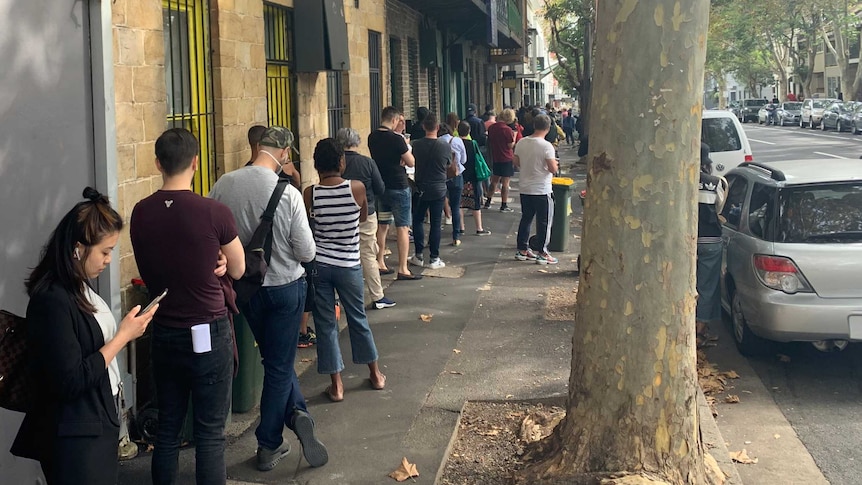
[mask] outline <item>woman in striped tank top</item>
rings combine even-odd
[[[304,193],[305,203],[311,219],[317,250],[314,284],[315,305],[313,311],[317,335],[318,373],[331,375],[331,384],[324,393],[333,402],[343,401],[344,389],[341,375],[344,365],[338,341],[338,328],[335,313],[335,292],[337,292],[347,319],[353,362],[357,364],[367,364],[370,371],[370,386],[378,391],[385,387],[385,376],[380,372],[377,361],[378,355],[364,307],[364,284],[359,251],[359,223],[367,219],[367,202],[364,184],[360,181],[345,180],[341,176],[345,166],[344,153],[331,137],[318,142],[313,155],[315,168],[319,175],[320,183],[306,189]]]

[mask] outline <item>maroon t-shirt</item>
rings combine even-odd
[[[205,198],[190,191],[167,191],[161,190],[137,203],[131,215],[130,236],[140,274],[151,296],[159,295],[166,287],[169,293],[161,302],[154,320],[161,325],[186,328],[202,323],[208,323],[227,315],[224,293],[215,272],[220,247],[233,241],[238,234],[234,218],[228,207],[217,201]]]
[[[502,121],[498,121],[489,127],[487,131],[488,144],[490,150],[492,161],[497,163],[504,162],[512,162],[514,158],[513,148],[509,146],[515,139],[515,134],[513,130]]]

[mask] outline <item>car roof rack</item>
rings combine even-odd
[[[759,163],[753,162],[743,162],[739,167],[752,167],[760,169],[765,171],[770,174],[771,179],[778,181],[786,181],[785,174],[781,171],[777,169]]]

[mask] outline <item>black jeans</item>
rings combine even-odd
[[[441,229],[443,209],[445,201],[445,196],[439,199],[433,200],[422,200],[419,198],[414,198],[413,219],[413,230],[415,253],[417,257],[422,258],[424,248],[425,236],[423,223],[425,212],[429,210],[430,230],[428,245],[430,249],[430,256],[431,260],[439,257],[439,251],[441,239]]]
[[[196,450],[196,484],[226,484],[226,471],[224,457],[224,429],[230,406],[233,364],[232,333],[228,317],[210,323],[211,329],[212,351],[199,354],[193,353],[191,330],[153,325],[152,344],[152,361],[158,404],[159,423],[151,467],[153,483],[159,485],[177,483],[178,459],[181,433],[191,395],[193,410],[193,433]]]
[[[536,220],[536,233],[537,245],[541,242],[542,248],[533,248],[547,254],[547,245],[550,241],[551,227],[551,221],[553,217],[554,206],[553,199],[551,194],[541,195],[534,195],[520,194],[521,209],[522,213],[517,236],[517,248],[522,251],[528,249],[529,245],[530,231],[534,217]]]

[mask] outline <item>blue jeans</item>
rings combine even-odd
[[[422,200],[417,197],[414,201],[413,226],[413,231],[415,250],[416,256],[421,258],[423,254],[425,237],[423,221],[425,212],[430,210],[430,232],[428,245],[430,249],[430,256],[432,260],[439,257],[439,250],[441,238],[441,228],[443,208],[445,201],[445,197],[435,200]]]
[[[723,249],[722,243],[697,243],[697,252],[696,286],[698,297],[696,304],[696,320],[708,323],[721,318],[720,285],[720,273]]]
[[[232,333],[228,317],[210,323],[211,329],[212,350],[206,353],[197,354],[193,352],[191,330],[153,325],[151,357],[158,403],[158,427],[156,443],[151,464],[152,480],[157,485],[176,483],[177,478],[180,435],[186,415],[190,394],[193,406],[196,477],[197,484],[223,484],[227,481],[224,457],[224,429],[230,406],[233,365]]]
[[[261,420],[255,432],[259,445],[271,450],[277,449],[283,442],[282,432],[285,426],[292,429],[292,418],[296,410],[307,411],[304,397],[301,392],[294,366],[301,318],[305,304],[306,294],[306,280],[302,278],[283,286],[263,287],[241,309],[258,344],[264,369],[264,380],[260,408]]]
[[[317,338],[318,372],[322,374],[335,374],[343,371],[344,365],[338,339],[338,326],[335,316],[335,292],[337,291],[341,305],[346,315],[351,346],[353,364],[369,364],[378,360],[378,354],[366,315],[364,304],[364,288],[362,266],[358,265],[347,268],[318,263],[315,284],[315,304],[313,313]]]
[[[411,188],[404,189],[389,189],[385,190],[382,199],[381,197],[380,211],[384,213],[391,213],[394,223],[396,227],[411,227]]]
[[[460,212],[461,199],[464,186],[464,180],[462,175],[459,175],[447,181],[448,202],[452,215],[452,234],[453,240],[459,240],[462,234],[461,229],[461,210]]]

